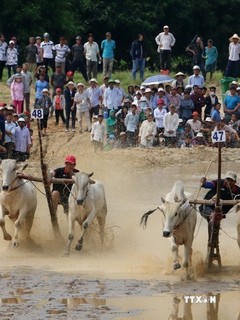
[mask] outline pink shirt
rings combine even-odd
[[[19,82],[13,81],[11,85],[11,99],[16,101],[23,101],[24,99],[24,86],[22,82]]]

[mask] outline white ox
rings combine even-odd
[[[2,173],[2,189],[0,195],[0,225],[2,229],[3,235],[5,240],[11,240],[12,238],[10,234],[6,231],[5,224],[5,216],[8,215],[10,219],[15,220],[15,230],[12,243],[13,243],[13,246],[18,246],[18,233],[24,221],[26,222],[26,226],[27,236],[30,232],[32,227],[35,212],[37,205],[37,198],[35,188],[29,181],[21,179],[17,177],[17,170],[21,167],[17,164],[16,160],[7,159],[2,161],[1,165]]]
[[[166,237],[171,237],[171,245],[174,261],[173,266],[174,270],[181,268],[180,261],[179,263],[178,249],[179,245],[184,245],[184,253],[183,266],[186,272],[188,278],[190,274],[191,263],[192,249],[192,245],[197,218],[196,211],[195,207],[190,205],[189,201],[193,196],[189,193],[184,193],[184,187],[181,181],[177,181],[174,185],[170,193],[166,194],[166,200],[162,199],[163,204],[154,210],[148,212],[142,216],[141,223],[146,227],[147,220],[149,215],[158,209],[163,213],[164,217],[163,236]]]
[[[66,250],[66,254],[70,254],[70,247],[74,237],[74,224],[76,220],[82,229],[83,230],[81,235],[76,246],[76,250],[81,250],[83,245],[83,241],[84,233],[95,217],[97,218],[99,224],[101,240],[103,244],[104,238],[104,232],[105,222],[107,211],[107,207],[104,188],[101,182],[91,180],[90,178],[94,173],[88,174],[83,172],[74,174],[73,178],[75,182],[72,187],[68,202],[69,202],[69,210],[68,219],[69,229],[68,240]]]

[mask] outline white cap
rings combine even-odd
[[[43,92],[47,92],[48,94],[49,90],[46,88],[45,88],[41,91]]]
[[[238,87],[237,86],[236,91],[239,91],[240,89],[240,87]]]
[[[196,64],[193,68],[193,70],[200,70],[200,67],[197,65]]]
[[[169,29],[169,27],[170,26],[166,25],[162,28],[165,29]]]
[[[11,40],[10,39],[9,44],[14,44],[14,42],[15,41]]]
[[[145,86],[142,86],[141,84],[140,89],[141,90],[145,90]]]
[[[143,97],[140,98],[140,102],[146,102],[147,100],[147,98],[143,96]]]
[[[237,174],[236,173],[232,171],[228,171],[226,174],[226,179],[229,178],[235,181],[237,181]]]
[[[78,83],[77,86],[78,88],[80,86],[85,87],[83,83]]]
[[[153,91],[149,88],[146,88],[145,93],[151,93]]]
[[[205,122],[213,122],[211,118],[212,117],[206,117]]]
[[[115,82],[115,83],[120,84],[121,83],[120,80],[116,79]]]
[[[18,122],[25,122],[25,119],[22,117],[21,116],[18,120]]]
[[[158,91],[159,92],[166,92],[163,88],[159,88]]]
[[[200,131],[199,133],[197,133],[196,137],[203,137],[203,135]]]
[[[236,81],[232,81],[231,84],[236,85],[238,85],[238,82]]]
[[[188,84],[188,85],[185,86],[185,90],[186,89],[189,90],[187,89],[192,89],[192,86]]]
[[[183,119],[179,118],[179,123],[183,123]]]
[[[48,38],[49,37],[49,33],[45,32],[43,35],[44,38]]]

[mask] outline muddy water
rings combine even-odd
[[[186,313],[185,319],[208,319],[217,319],[217,312],[220,319],[238,319],[240,311],[240,252],[236,242],[229,237],[236,237],[235,216],[234,211],[223,221],[220,242],[222,261],[224,267],[222,272],[207,274],[204,270],[204,262],[206,250],[207,228],[206,222],[199,215],[193,249],[194,253],[193,258],[195,273],[195,281],[181,281],[181,271],[173,272],[169,242],[162,237],[162,217],[158,211],[150,217],[147,229],[143,231],[139,226],[139,221],[142,214],[160,203],[160,197],[169,192],[175,180],[183,180],[187,190],[197,195],[200,178],[209,163],[203,162],[186,166],[180,165],[158,171],[150,171],[144,174],[123,172],[111,162],[101,165],[101,171],[97,163],[86,164],[85,171],[96,171],[96,177],[105,183],[108,205],[108,221],[106,229],[106,243],[104,248],[100,247],[97,227],[92,226],[82,253],[75,251],[73,246],[69,257],[63,257],[67,236],[66,217],[60,208],[58,215],[62,239],[54,239],[44,196],[38,192],[38,207],[32,231],[31,242],[22,237],[19,248],[12,248],[9,243],[1,241],[0,256],[1,267],[0,292],[1,303],[0,319],[167,319],[171,316],[175,320],[178,308],[179,317]],[[218,300],[213,303],[186,302],[186,296],[204,296],[209,295],[216,297],[219,292]],[[239,171],[239,163],[228,165],[223,162],[223,172],[229,169]],[[207,177],[215,178],[216,167],[213,164]],[[12,235],[13,229],[11,222],[7,220],[7,227]],[[74,245],[80,233],[76,226]],[[199,197],[204,196],[202,190]]]

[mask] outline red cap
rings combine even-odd
[[[72,71],[68,71],[67,74],[68,78],[69,77],[73,76],[74,73]]]
[[[199,116],[198,112],[196,111],[195,110],[192,114],[192,116]]]
[[[65,157],[65,163],[70,163],[75,165],[76,163],[76,157],[73,155],[69,155]]]
[[[56,92],[62,92],[61,88],[56,88]]]
[[[160,105],[158,104],[163,104],[164,106],[164,100],[162,99],[158,99],[157,104]]]

